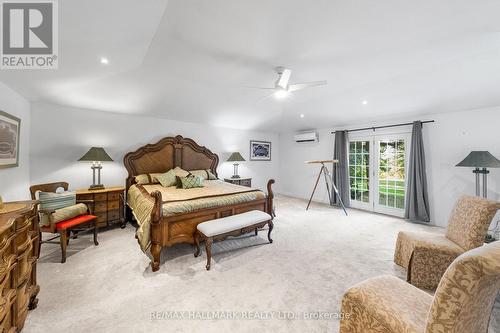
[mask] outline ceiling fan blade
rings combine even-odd
[[[248,86],[244,88],[256,89],[267,90],[274,90],[277,88],[273,87],[258,87],[252,86]]]
[[[295,91],[305,89],[310,87],[326,85],[328,84],[327,81],[313,81],[315,82],[310,82],[294,84],[289,85],[288,91],[292,92]]]
[[[279,78],[276,84],[276,86],[281,88],[283,89],[287,89],[291,74],[291,70],[287,69],[283,69],[283,72],[281,73]]]

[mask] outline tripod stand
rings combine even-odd
[[[331,189],[334,191],[339,201],[341,207],[346,215],[348,215],[344,204],[336,186],[333,182],[329,171],[327,166],[325,166],[325,163],[338,163],[338,160],[314,160],[312,161],[306,161],[305,164],[321,164],[321,168],[318,175],[316,182],[308,203],[306,210],[308,210],[312,200],[318,184],[322,174],[323,174],[329,198],[330,205],[333,205],[332,193]],[[330,185],[332,186],[330,190]]]

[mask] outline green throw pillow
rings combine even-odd
[[[218,179],[217,176],[216,176],[212,173],[210,169],[207,169],[206,171],[208,175],[208,180],[216,180]]]
[[[157,176],[156,177],[160,183],[163,187],[168,187],[176,185],[176,174],[174,170],[172,169],[165,173]]]
[[[183,190],[184,189],[203,187],[202,183],[203,181],[202,177],[190,175],[189,176],[180,178]]]

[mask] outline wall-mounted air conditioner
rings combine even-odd
[[[317,132],[307,132],[303,133],[300,133],[295,135],[294,138],[295,142],[300,143],[306,143],[319,142],[319,136]]]

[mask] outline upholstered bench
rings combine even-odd
[[[196,234],[194,238],[196,247],[195,257],[200,256],[200,247],[199,245],[200,239],[205,241],[205,246],[207,254],[207,262],[206,269],[210,271],[211,259],[211,247],[214,240],[222,240],[230,236],[238,236],[253,231],[257,235],[259,227],[261,228],[267,224],[269,226],[268,231],[268,239],[271,244],[273,241],[270,236],[273,228],[272,216],[262,211],[252,210],[252,211],[208,221],[198,224]]]

